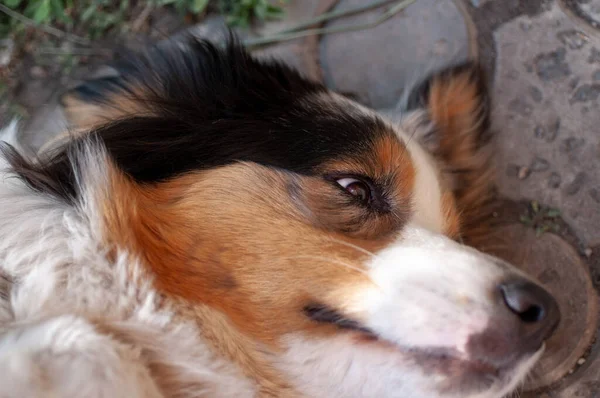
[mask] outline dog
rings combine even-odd
[[[190,38],[120,60],[118,76],[87,81],[62,99],[73,128],[67,137],[33,158],[19,148],[17,123],[4,129],[1,162],[0,209],[0,397],[366,397],[499,398],[515,390],[539,358],[560,317],[557,303],[544,288],[508,263],[472,248],[486,233],[488,209],[493,197],[493,164],[490,157],[489,98],[484,74],[474,62],[436,72],[406,93],[402,115],[391,120],[306,78],[278,61],[253,59],[232,37],[225,46]]]

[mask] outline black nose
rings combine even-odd
[[[560,320],[560,313],[557,302],[545,289],[527,280],[518,278],[508,281],[500,285],[500,291],[505,304],[511,312],[517,316],[524,331],[524,337],[527,345],[538,347],[547,339],[550,337],[558,325]]]

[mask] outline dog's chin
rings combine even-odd
[[[474,358],[451,349],[422,347],[412,348],[402,347],[383,339],[378,338],[372,334],[356,333],[356,340],[358,344],[364,344],[363,349],[379,350],[382,356],[387,352],[391,355],[399,355],[412,361],[424,374],[431,375],[439,381],[436,388],[441,396],[451,396],[491,398],[499,398],[512,391],[522,382],[543,353],[545,345],[541,346],[537,351],[523,353],[505,362],[501,365],[497,365],[485,358]]]
[[[425,348],[408,348],[399,346],[368,333],[357,331],[346,331],[340,335],[331,339],[326,343],[317,344],[311,350],[313,355],[308,354],[306,364],[310,363],[322,370],[332,364],[347,364],[341,378],[334,368],[329,369],[331,382],[341,386],[345,385],[350,387],[337,387],[330,393],[336,396],[354,398],[371,396],[390,397],[420,396],[434,398],[501,398],[513,391],[522,383],[543,352],[543,346],[536,352],[522,354],[517,358],[500,366],[496,366],[482,359],[473,359],[452,350]],[[372,390],[353,390],[351,386],[357,380],[362,380],[365,385],[371,385]],[[303,350],[310,346],[309,340],[303,339]],[[300,346],[294,349],[296,357],[304,357],[296,351]]]

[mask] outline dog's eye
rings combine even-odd
[[[355,197],[363,203],[366,204],[368,203],[371,197],[371,189],[367,183],[356,178],[347,177],[336,180],[337,183],[342,187],[351,195]]]

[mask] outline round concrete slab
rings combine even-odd
[[[547,343],[546,352],[532,373],[532,377],[525,386],[525,390],[537,390],[554,384],[578,366],[578,362],[585,355],[595,336],[598,314],[597,296],[590,278],[588,268],[574,248],[560,237],[549,232],[538,237],[535,230],[520,224],[512,224],[497,229],[494,233],[500,244],[490,251],[520,268],[540,281],[553,293],[559,303],[562,319],[557,331]]]
[[[600,352],[598,350],[591,352],[591,354],[581,366],[579,370],[573,376],[571,382],[556,391],[552,393],[552,398],[593,398],[600,397]]]
[[[470,53],[468,33],[468,27],[459,8],[451,1],[420,0],[408,6],[405,10],[383,23],[370,29],[326,35],[322,38],[320,51],[325,83],[334,90],[353,94],[361,102],[376,109],[391,108],[397,103],[404,87],[422,77],[427,72],[446,65],[466,60]],[[371,23],[378,19],[385,7],[368,13],[364,13],[327,24],[327,28]],[[334,10],[342,10],[366,4],[364,0],[341,0]]]
[[[314,80],[321,81],[323,79],[321,70],[319,66],[319,37],[315,35],[262,47],[252,53],[259,58],[274,58],[284,62],[298,70],[306,76]],[[267,36],[275,34],[290,27],[311,19],[314,17],[326,12],[333,7],[338,0],[305,0],[292,2],[285,8],[286,12],[283,19],[265,23],[255,29],[255,34],[262,36]],[[317,29],[321,25],[312,27]]]

